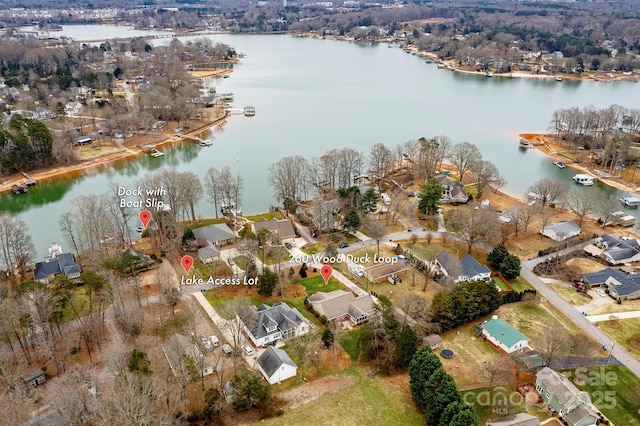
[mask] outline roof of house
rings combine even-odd
[[[68,275],[81,272],[81,267],[76,263],[75,256],[71,253],[61,253],[49,259],[35,263],[34,274],[35,280],[40,280],[48,278],[49,276],[61,273]]]
[[[468,277],[472,277],[484,274],[491,273],[490,269],[486,266],[479,263],[471,254],[467,254],[461,259],[460,263],[461,265],[462,275]]]
[[[597,240],[597,244],[606,249],[602,254],[610,263],[623,263],[628,260],[633,260],[631,259],[640,254],[640,250],[638,250],[639,242],[635,239],[630,239],[632,238],[624,239],[608,234],[604,234]]]
[[[369,275],[374,279],[381,278],[407,270],[408,268],[406,264],[399,261],[395,263],[383,263],[372,266],[365,269],[365,274]]]
[[[290,308],[285,302],[277,302],[272,306],[262,305],[258,308],[252,305],[238,309],[237,314],[254,338],[259,339],[273,333],[267,331],[267,327],[274,325],[280,330],[287,330],[296,327],[302,323],[306,323],[307,321],[296,308]]]
[[[205,227],[197,228],[193,230],[196,239],[203,238],[212,243],[215,243],[228,240],[235,238],[235,235],[231,229],[225,224],[213,224]]]
[[[514,415],[499,419],[490,421],[486,423],[486,426],[538,426],[540,423],[537,417],[526,413],[519,413]]]
[[[200,373],[201,372],[206,369],[213,369],[213,365],[208,356],[204,355],[190,337],[176,333],[166,343],[161,346],[169,362],[174,374],[183,373],[182,371],[176,372],[176,369],[182,364],[184,355],[190,355],[196,362],[196,367]]]
[[[409,185],[414,182],[414,177],[413,173],[409,172],[407,172],[402,174],[395,176],[391,178],[396,184],[400,186],[405,185]]]
[[[562,241],[573,236],[578,235],[581,231],[580,227],[572,220],[567,220],[554,223],[548,225],[541,230],[542,234],[556,241]]]
[[[441,252],[437,254],[435,259],[441,266],[443,268],[446,270],[453,257],[451,254],[445,251],[441,251]]]
[[[253,224],[256,233],[262,229],[267,229],[274,233],[281,239],[290,238],[295,237],[295,233],[291,221],[288,219],[275,219],[267,220],[263,218]]]
[[[217,257],[219,256],[220,252],[217,247],[211,244],[210,244],[198,249],[197,252],[200,259],[205,259]]]
[[[485,323],[483,327],[489,334],[506,345],[507,347],[511,347],[520,341],[524,340],[528,341],[529,340],[527,336],[517,330],[504,320],[496,318],[493,318]]]
[[[592,418],[597,419],[598,415],[586,405],[581,404],[564,415],[564,419],[572,424],[576,424],[581,421],[587,417],[591,416]]]
[[[442,343],[442,339],[439,335],[435,334],[433,334],[427,336],[423,338],[423,343],[431,346],[440,344]]]
[[[560,403],[568,409],[567,416],[572,411],[571,408],[581,404],[590,404],[591,402],[589,394],[585,391],[581,391],[566,377],[548,367],[545,367],[536,374],[538,382],[542,383],[557,399]]]
[[[318,292],[312,295],[308,298],[309,302],[313,304],[315,310],[330,320],[341,317],[348,314],[355,318],[369,314],[374,311],[374,302],[372,297],[368,294],[355,297],[353,293],[342,290],[336,290],[331,292]]]
[[[592,285],[602,285],[604,284],[615,289],[618,296],[623,297],[630,295],[636,292],[640,291],[640,274],[627,274],[617,269],[611,268],[606,268],[598,272],[583,274],[583,280]]]
[[[284,350],[270,346],[261,354],[257,361],[260,366],[267,376],[270,377],[274,375],[283,364],[289,365],[297,369],[297,366],[291,359]]]
[[[37,367],[33,367],[31,368],[20,375],[20,378],[27,383],[42,375],[46,374],[45,373],[41,368]]]

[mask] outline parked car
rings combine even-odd
[[[606,296],[606,293],[601,289],[597,289],[596,292],[599,296],[604,297]]]
[[[291,243],[287,242],[284,244],[285,248],[290,249],[294,248],[293,247],[293,245]]]
[[[245,352],[247,356],[249,356],[253,355],[253,349],[248,345],[243,345],[242,348],[244,352]]]
[[[185,129],[182,127],[176,127],[172,130],[175,132],[180,132]]]
[[[229,258],[231,259],[228,259],[228,264],[231,266],[235,265],[234,264],[234,263],[233,259]]]
[[[347,243],[343,243],[339,245],[339,248],[342,249],[349,247],[349,244]]]
[[[225,356],[229,357],[232,355],[233,351],[231,347],[227,344],[223,344],[221,348],[222,351]]]

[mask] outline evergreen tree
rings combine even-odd
[[[140,349],[134,348],[130,354],[128,361],[128,367],[129,371],[139,374],[145,375],[151,373],[150,366],[150,362],[146,353]]]
[[[408,368],[413,357],[416,352],[416,346],[417,338],[415,332],[408,325],[404,325],[398,335],[396,346],[397,357],[400,368],[404,369]]]
[[[421,190],[419,194],[420,200],[418,206],[419,213],[433,215],[438,211],[442,197],[443,187],[437,179],[432,178],[421,186]]]
[[[344,228],[347,232],[352,233],[357,232],[360,228],[362,223],[357,211],[355,207],[350,208],[344,216]]]
[[[196,238],[194,233],[192,229],[190,228],[186,228],[183,234],[181,244],[182,242],[182,247],[186,249],[190,246],[192,242],[196,241]]]
[[[479,426],[479,422],[476,414],[472,407],[462,402],[457,402],[447,406],[441,416],[439,426]]]
[[[462,402],[460,395],[453,379],[443,368],[438,368],[430,377],[427,385],[424,390],[427,407],[426,419],[428,425],[439,425],[442,416],[446,408],[451,404]]]
[[[499,244],[493,248],[491,252],[488,254],[487,259],[495,268],[500,268],[500,266],[507,256],[509,256],[509,252],[503,244]]]
[[[374,188],[369,188],[362,196],[360,202],[360,206],[362,210],[366,213],[374,213],[377,209],[377,204],[379,197]]]
[[[278,276],[268,268],[265,267],[262,274],[259,275],[258,278],[257,290],[258,294],[268,297],[272,295],[274,289],[277,283]]]
[[[328,348],[333,344],[334,340],[334,335],[332,331],[328,328],[325,328],[321,338],[326,348]]]
[[[408,369],[410,380],[410,388],[413,400],[419,410],[425,412],[427,408],[427,400],[425,397],[425,390],[428,385],[429,379],[433,373],[442,367],[441,362],[428,346],[423,346],[415,352]]]
[[[509,254],[503,261],[500,265],[500,272],[504,278],[508,279],[512,279],[516,278],[520,275],[521,269],[521,262],[518,256],[511,254]]]
[[[300,268],[299,273],[300,277],[302,278],[306,278],[307,276],[307,267],[306,263],[303,263]]]

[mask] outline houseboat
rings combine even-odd
[[[640,206],[640,198],[632,195],[628,195],[620,198],[620,200],[625,206],[630,207],[636,207]]]
[[[590,175],[586,174],[577,174],[572,177],[575,182],[585,186],[591,186],[595,184],[595,180],[596,178]]]
[[[244,108],[244,115],[247,116],[255,116],[255,107],[251,106],[247,106],[245,107]]]
[[[521,138],[519,142],[519,147],[525,149],[532,148],[533,146],[529,141],[523,138]]]
[[[561,161],[555,161],[553,164],[558,167],[560,168],[564,168],[567,166]]]

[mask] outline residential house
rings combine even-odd
[[[640,298],[640,274],[627,274],[619,270],[611,268],[606,268],[598,272],[585,274],[582,277],[583,282],[593,287],[605,287],[611,297],[618,300],[631,300]]]
[[[20,376],[24,383],[28,387],[35,387],[41,384],[46,381],[45,371],[38,367],[34,367],[24,372],[21,376]]]
[[[462,182],[456,180],[447,175],[442,174],[435,177],[443,187],[443,195],[440,203],[462,204],[466,203],[469,199],[468,195],[464,189]]]
[[[440,348],[442,345],[442,339],[439,335],[435,334],[430,335],[426,336],[421,340],[424,345],[427,345],[433,350]]]
[[[303,335],[309,332],[310,326],[308,322],[300,313],[296,308],[290,308],[285,302],[277,302],[272,306],[262,305],[258,308],[251,306],[240,308],[236,313],[236,319],[246,334],[256,347],[263,346],[279,340],[285,340]]]
[[[407,189],[405,188],[409,186],[414,184],[414,177],[413,173],[409,172],[408,172],[392,177],[391,180],[394,184],[403,189]]]
[[[560,242],[575,236],[579,235],[581,231],[580,227],[572,220],[568,220],[554,223],[546,226],[539,232],[543,235],[555,241]]]
[[[470,254],[465,255],[459,262],[460,270],[458,271],[449,271],[453,268],[453,264],[456,259],[452,255],[445,251],[441,251],[436,257],[435,261],[444,275],[449,277],[452,273],[460,275],[450,277],[456,282],[467,281],[486,281],[490,279],[491,270],[486,266],[481,264]]]
[[[215,371],[211,361],[200,349],[196,342],[190,337],[179,334],[174,334],[166,343],[162,345],[162,349],[171,370],[174,376],[188,375],[191,374],[191,369],[195,366],[200,377],[210,375]]]
[[[318,199],[313,202],[311,210],[312,217],[311,218],[315,227],[320,233],[332,231],[336,228],[336,225],[334,217],[340,210],[340,202],[336,199],[326,200]]]
[[[375,313],[374,302],[371,296],[367,294],[356,297],[353,293],[342,290],[337,290],[330,292],[318,292],[310,296],[308,300],[317,313],[326,317],[328,321],[339,320],[348,318],[354,324],[359,324],[368,320],[370,316]]]
[[[36,120],[46,120],[55,118],[55,114],[50,110],[46,108],[42,107],[38,107],[33,111],[32,116],[32,118]]]
[[[399,283],[401,278],[406,272],[408,270],[408,266],[403,262],[399,261],[397,262],[381,263],[365,268],[364,273],[365,277],[372,283],[379,283],[386,280],[394,284]]]
[[[627,263],[631,262],[640,261],[640,250],[638,250],[640,244],[636,239],[626,238],[619,238],[608,234],[604,234],[596,241],[595,245],[604,250],[600,255],[606,262],[612,265]]]
[[[516,352],[520,352],[528,346],[529,338],[517,330],[505,321],[494,316],[492,319],[484,323],[482,333],[483,338],[508,354]]]
[[[257,360],[258,369],[267,381],[271,385],[281,382],[289,378],[297,376],[297,366],[291,359],[284,350],[269,346]]]
[[[215,245],[211,244],[206,244],[204,247],[198,248],[197,253],[198,258],[202,263],[207,264],[213,263],[219,259],[220,251]]]
[[[235,242],[236,236],[234,232],[225,224],[214,224],[207,226],[194,229],[193,231],[197,241],[200,240],[198,246],[202,242],[207,245],[223,246]]]
[[[63,254],[62,247],[59,245],[54,243],[49,249],[49,253],[42,262],[35,262],[34,273],[34,279],[48,285],[52,279],[57,275],[62,274],[73,280],[79,279],[82,269],[80,265],[76,263],[75,255],[69,252]]]
[[[82,112],[83,108],[83,106],[80,102],[74,101],[76,102],[70,102],[65,105],[64,110],[65,114],[73,116],[78,115]]]
[[[267,220],[263,218],[262,219],[252,224],[254,232],[257,235],[260,230],[266,229],[279,239],[279,241],[283,244],[288,242],[294,244],[296,235],[292,224],[289,219],[273,219]]]
[[[585,391],[580,391],[568,378],[549,368],[545,367],[536,374],[536,389],[542,398],[555,413],[556,411],[568,426],[589,426],[598,424],[599,415],[591,409],[591,400],[589,394]]]
[[[155,263],[153,259],[142,251],[135,249],[129,246],[122,254],[121,258],[124,258],[128,256],[132,258],[132,260],[129,265],[131,270],[127,272],[133,272],[141,270],[145,270]]]
[[[526,413],[520,413],[513,415],[486,422],[486,426],[539,426],[540,423],[537,417]]]

